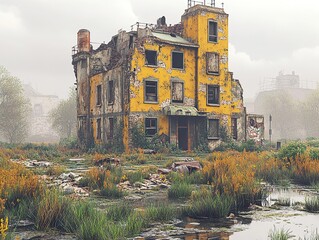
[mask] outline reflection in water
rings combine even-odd
[[[233,219],[219,219],[215,220],[209,219],[199,219],[185,218],[183,222],[178,226],[185,228],[193,228],[210,231],[206,233],[188,234],[181,236],[175,236],[180,239],[191,240],[195,239],[204,240],[255,240],[267,240],[269,232],[275,228],[289,230],[295,237],[294,239],[310,237],[312,233],[319,230],[319,218],[318,214],[313,214],[302,211],[295,210],[293,206],[297,203],[304,203],[306,197],[312,194],[310,191],[298,187],[291,189],[273,188],[270,194],[262,203],[263,208],[259,207],[250,212],[243,212],[241,213]],[[290,206],[283,207],[277,204],[283,199],[288,199],[291,204]],[[279,206],[277,209],[267,208],[275,205]]]

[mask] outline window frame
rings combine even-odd
[[[207,32],[208,42],[213,43],[218,43],[218,22],[216,20],[210,19],[208,21],[208,27]],[[211,34],[210,31],[210,23],[214,23],[215,24],[215,28],[216,34]],[[217,40],[210,40],[210,36],[211,37],[215,39]]]
[[[172,69],[179,70],[183,70],[185,69],[184,58],[184,52],[180,51],[174,51],[176,50],[172,51],[171,56],[171,65]],[[181,54],[182,54],[183,59],[182,66],[183,64],[182,68],[177,68],[173,66],[173,61],[174,63],[173,57],[174,53]]]
[[[96,86],[96,106],[101,106],[102,104],[102,85],[100,84]]]
[[[158,119],[156,118],[145,118],[144,121],[144,132],[146,137],[154,137],[158,132]],[[148,120],[149,122],[150,120],[150,124],[151,126],[151,121],[154,120],[155,120],[155,126],[154,126],[147,127],[146,125]],[[155,128],[155,133],[153,135],[147,134],[147,130],[154,130]]]
[[[232,139],[237,140],[238,140],[238,119],[236,118],[231,118],[231,133]]]
[[[220,106],[220,85],[212,84],[207,84],[206,89],[206,102],[208,106]],[[218,93],[217,101],[215,102],[210,103],[209,100],[209,88],[211,87],[215,89],[216,88],[218,89],[217,93]]]
[[[175,79],[172,79],[171,82],[171,103],[179,104],[183,104],[184,102],[184,96],[185,90],[184,81],[179,80]],[[177,100],[174,101],[173,98],[173,84],[175,84],[178,83],[182,84],[182,99],[181,101]]]
[[[108,119],[109,127],[109,133],[108,138],[109,140],[113,140],[114,138],[114,119],[113,117],[109,117]]]
[[[158,103],[158,79],[154,78],[148,78],[144,79],[144,103],[152,104],[157,103]],[[151,100],[147,99],[147,94],[151,94],[149,93],[147,93],[147,87],[150,87],[148,86],[147,85],[148,82],[156,83],[156,93],[155,98],[156,98],[155,100]]]
[[[107,94],[108,92],[107,97],[108,105],[113,105],[114,103],[115,96],[114,89],[114,80],[108,80],[107,87]],[[112,87],[109,86],[112,85]]]
[[[102,138],[102,125],[101,118],[97,118],[96,123],[96,138],[97,140],[101,140]]]
[[[220,119],[219,119],[213,118],[215,119],[207,119],[207,138],[212,140],[216,140],[220,139]],[[212,135],[209,130],[210,128],[210,122],[217,122],[217,135],[215,136]]]
[[[220,73],[220,54],[216,52],[206,52],[206,73],[210,75],[219,75]],[[209,71],[208,66],[210,65],[208,64],[209,58],[209,54],[213,54],[218,57],[217,64],[217,68],[218,68],[217,72]]]
[[[158,65],[157,56],[158,58],[157,51],[155,50],[145,50],[145,65],[147,66],[154,67],[158,66]],[[149,64],[147,60],[146,52],[155,52],[155,64]]]

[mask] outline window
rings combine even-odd
[[[114,119],[113,118],[109,118],[109,139],[112,140],[114,135]]]
[[[208,23],[208,41],[211,42],[215,42],[216,44],[217,40],[217,22],[210,20]]]
[[[155,118],[146,118],[145,121],[145,135],[149,137],[154,136],[157,132],[157,119]]]
[[[206,61],[207,73],[210,74],[219,74],[219,54],[217,53],[212,52],[208,52],[206,55]]]
[[[99,118],[98,117],[97,122],[96,137],[99,141],[101,138],[101,118]]]
[[[146,102],[153,103],[157,103],[158,99],[157,82],[157,80],[146,80],[145,83],[145,92],[144,101]]]
[[[96,89],[96,105],[100,106],[102,102],[102,86],[100,85],[98,85]]]
[[[37,116],[42,116],[43,114],[43,109],[41,104],[35,104],[34,107],[34,115]]]
[[[208,138],[212,139],[216,139],[219,138],[219,119],[208,119],[208,128],[207,132],[208,134]]]
[[[217,85],[207,85],[207,104],[210,105],[218,105],[219,103],[219,97],[220,87]]]
[[[88,60],[85,59],[81,60],[81,68],[87,68],[87,61]]]
[[[157,51],[145,50],[145,60],[146,60],[145,64],[148,65],[157,66]]]
[[[109,80],[111,81],[108,81],[108,104],[110,104],[110,105],[114,103],[114,87],[113,80]]]
[[[171,83],[172,88],[171,86],[172,93],[171,91],[172,97],[172,102],[175,103],[183,103],[184,95],[184,86],[183,82],[179,82],[173,81]]]
[[[182,52],[172,52],[172,68],[179,69],[183,69],[184,67],[184,57]]]
[[[232,118],[231,121],[231,130],[232,138],[235,140],[237,140],[238,136],[237,131],[237,118]]]

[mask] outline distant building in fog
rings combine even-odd
[[[56,132],[52,129],[51,125],[51,121],[49,115],[50,111],[57,107],[60,101],[58,97],[54,95],[44,95],[39,93],[33,89],[31,85],[27,84],[23,85],[24,91],[26,98],[30,100],[32,112],[31,115],[31,123],[30,132],[29,136],[26,141],[31,142],[55,142],[59,141],[59,137]]]
[[[261,86],[261,90],[257,95],[253,103],[253,106],[251,105],[252,101],[248,99],[246,100],[247,112],[253,111],[256,113],[265,115],[265,127],[266,129],[265,134],[266,139],[270,137],[268,135],[269,121],[269,115],[271,114],[273,118],[273,139],[296,139],[308,137],[305,130],[305,125],[300,117],[300,115],[295,108],[299,102],[305,102],[310,95],[314,93],[315,90],[309,88],[301,87],[300,77],[294,71],[290,74],[285,74],[281,72],[275,77],[263,82]]]

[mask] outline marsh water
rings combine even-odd
[[[301,239],[308,238],[315,233],[319,231],[319,214],[305,212],[300,206],[300,203],[304,203],[306,198],[314,195],[315,193],[308,189],[297,186],[290,186],[289,188],[273,187],[268,197],[263,202],[261,207],[253,207],[248,211],[241,212],[236,216],[230,219],[213,221],[211,220],[186,219],[179,225],[188,228],[196,228],[209,231],[208,233],[187,234],[183,236],[178,236],[178,238],[188,240],[194,239],[209,240],[217,239],[222,240],[226,239],[235,240],[263,240],[267,240],[269,233],[275,229],[279,230],[282,229],[289,232],[293,236],[292,239]],[[281,200],[289,203],[289,206],[279,206],[277,202]]]

